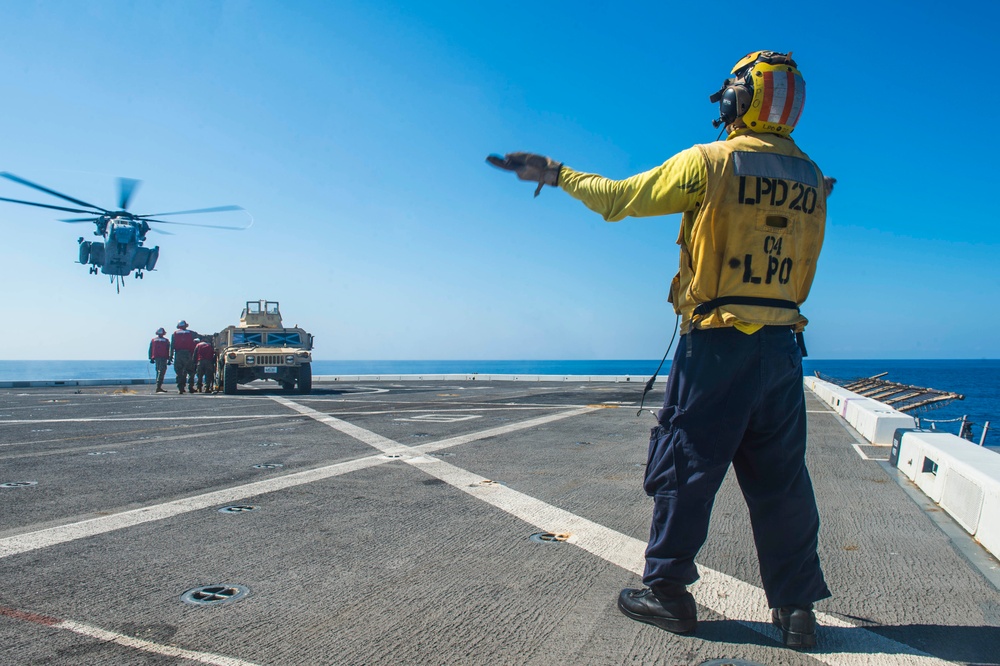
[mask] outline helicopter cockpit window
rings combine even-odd
[[[284,333],[269,333],[267,336],[268,344],[274,346],[283,345],[292,346],[301,344],[300,334],[296,332],[292,333],[282,332]]]
[[[232,338],[232,344],[236,345],[245,344],[263,345],[263,333],[239,332],[234,332]]]

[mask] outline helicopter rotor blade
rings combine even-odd
[[[119,207],[123,210],[127,210],[131,199],[139,185],[143,181],[129,178],[119,178]]]
[[[95,223],[97,222],[102,218],[98,217],[93,218],[83,218],[63,219],[58,221],[66,223],[85,223],[83,222]]]
[[[18,183],[35,189],[82,206],[86,206],[106,213],[111,212],[106,209],[69,196],[24,179],[8,172],[1,172],[0,176]],[[83,212],[92,212],[90,211],[80,211]]]
[[[216,225],[170,221],[158,220],[142,217],[141,220],[149,223],[164,224],[188,226],[209,228],[233,230],[240,230],[240,231],[248,229],[252,224],[245,227],[239,227]]]
[[[21,204],[56,210],[78,213],[94,214],[94,211],[90,210],[84,210],[53,205],[6,198],[0,197],[0,201],[4,201]]]
[[[148,230],[158,234],[167,235],[175,235],[174,233],[163,230],[156,228],[152,227]]]
[[[141,218],[154,217],[158,217],[170,215],[195,214],[234,211],[240,211],[244,210],[241,206],[230,205],[226,206],[198,209],[161,213],[135,216]]]

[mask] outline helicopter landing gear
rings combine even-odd
[[[136,279],[143,279],[143,275],[142,271],[137,270],[134,275]]]
[[[89,273],[92,274],[96,275],[98,271],[97,266],[91,266],[89,269]]]

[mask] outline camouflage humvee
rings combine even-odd
[[[217,364],[216,380],[226,394],[236,394],[238,384],[245,384],[257,379],[273,380],[279,383],[284,390],[291,391],[297,387],[299,393],[310,393],[312,384],[311,359],[310,351],[313,347],[313,337],[300,328],[283,328],[277,301],[247,301],[238,325],[228,327],[214,336]]]

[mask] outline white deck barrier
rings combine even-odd
[[[854,393],[835,384],[821,380],[815,377],[805,377],[805,384],[825,402],[835,409],[839,414],[867,440],[873,444],[888,446],[892,444],[893,434],[897,428],[914,428],[916,423],[913,417],[894,409],[883,403]]]
[[[882,403],[850,392],[840,387],[814,377],[806,377],[805,383],[816,395],[836,409],[863,437],[874,444],[891,444],[889,460],[994,556],[1000,557],[1000,455],[954,434],[917,430],[914,419]]]

